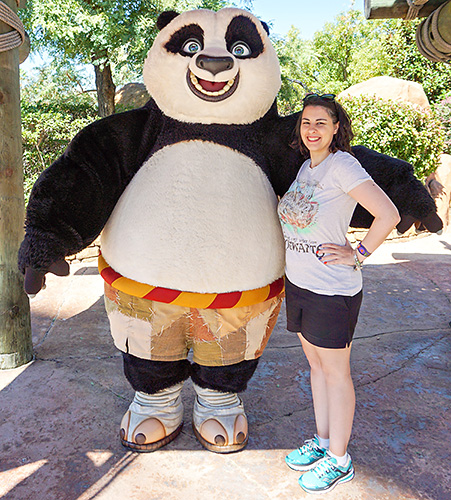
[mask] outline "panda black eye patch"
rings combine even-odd
[[[227,48],[230,52],[234,44],[239,41],[245,42],[249,47],[251,51],[249,55],[241,56],[235,56],[235,57],[244,59],[249,58],[256,58],[263,52],[264,48],[262,40],[256,26],[252,20],[245,16],[240,15],[232,19],[227,29],[225,37]]]
[[[195,24],[189,24],[181,28],[172,35],[169,40],[165,45],[166,50],[170,52],[175,54],[179,54],[190,57],[192,55],[182,51],[182,48],[186,42],[190,39],[196,39],[200,42],[203,48],[204,42],[204,33],[202,29],[199,25]]]

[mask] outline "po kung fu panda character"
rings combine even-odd
[[[158,19],[159,32],[145,62],[143,75],[151,100],[142,108],[104,118],[81,130],[62,155],[42,174],[34,186],[27,210],[25,238],[19,252],[19,267],[25,275],[25,290],[30,294],[40,291],[48,271],[62,276],[69,272],[64,258],[86,248],[102,231],[99,270],[105,281],[105,303],[115,344],[123,352],[124,372],[136,394],[121,422],[120,435],[123,445],[137,451],[152,451],[172,441],[180,433],[183,424],[182,385],[191,376],[196,394],[192,427],[201,444],[209,450],[225,454],[242,449],[248,441],[248,422],[239,393],[246,389],[275,324],[283,297],[284,241],[276,212],[277,198],[286,192],[304,159],[290,145],[297,115],[279,117],[275,101],[280,85],[280,72],[277,55],[269,39],[266,25],[247,11],[228,7],[219,11],[197,10],[183,13],[165,12]],[[403,217],[398,228],[404,231],[419,219],[430,231],[441,229],[433,201],[406,163],[357,146],[354,155],[394,201]],[[358,207],[352,220],[355,227],[370,227],[370,214]],[[192,349],[193,363],[186,358]]]

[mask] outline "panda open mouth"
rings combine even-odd
[[[198,78],[188,69],[187,76],[187,82],[190,89],[196,96],[206,101],[215,102],[224,100],[234,93],[238,85],[239,75],[237,74],[234,78],[224,82],[214,82]]]

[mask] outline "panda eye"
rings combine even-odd
[[[231,53],[235,56],[240,58],[241,57],[245,57],[250,55],[251,53],[251,49],[245,42],[239,41],[233,44],[230,50]]]
[[[182,48],[182,52],[187,55],[193,55],[202,50],[202,45],[200,41],[194,38],[190,38],[192,39],[188,39],[183,45]]]

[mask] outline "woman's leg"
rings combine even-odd
[[[318,434],[319,436],[330,439],[330,451],[338,456],[343,456],[346,452],[351,433],[355,408],[355,395],[350,368],[350,355],[351,347],[340,349],[331,349],[316,347],[301,337],[303,348],[311,367],[312,390]],[[329,436],[325,436],[321,434],[327,428]],[[328,423],[326,428],[325,419]]]
[[[309,363],[310,369],[310,380],[317,431],[317,435],[324,439],[329,439],[329,419],[328,398],[326,380],[322,368],[321,362],[317,350],[319,349],[304,339],[300,333],[298,333],[305,354]]]

